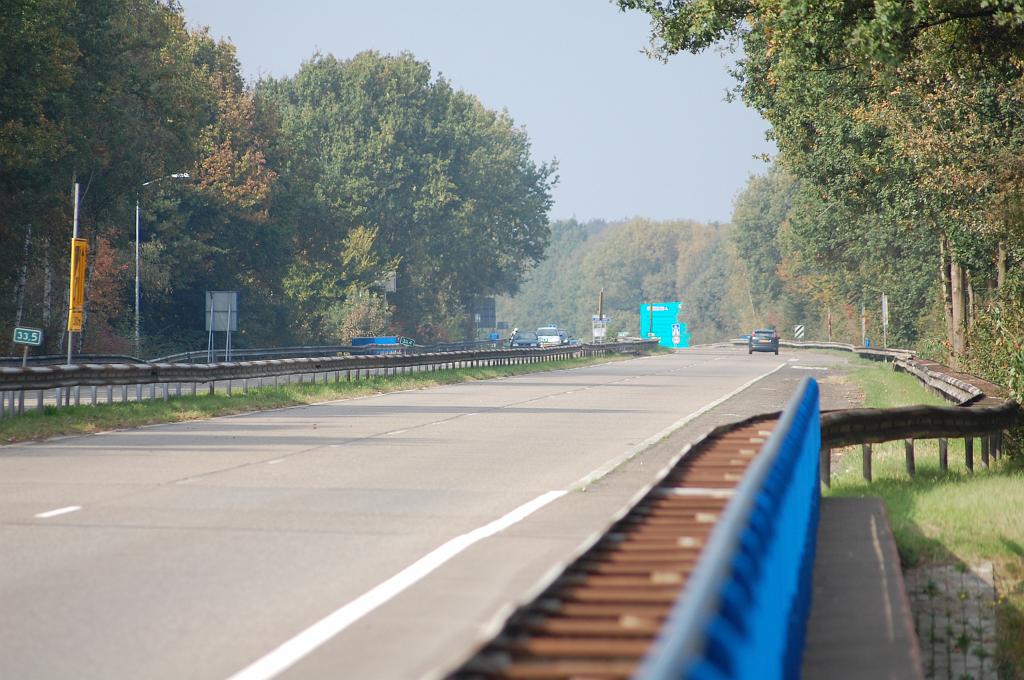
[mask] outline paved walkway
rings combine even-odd
[[[813,585],[813,600],[803,664],[803,677],[836,680],[874,678],[895,680],[923,678],[923,668],[909,603],[891,530],[882,502],[876,498],[824,498],[822,504]]]

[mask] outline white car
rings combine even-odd
[[[557,327],[555,326],[545,326],[537,329],[536,333],[538,337],[538,341],[541,347],[562,345],[562,337]]]

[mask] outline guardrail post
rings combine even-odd
[[[990,448],[990,438],[988,434],[981,436],[981,452],[982,466],[987,470],[989,466]]]
[[[830,488],[831,468],[831,449],[823,446],[820,451],[820,475],[821,481],[825,486],[826,488]]]
[[[0,392],[0,419],[4,418],[6,415],[7,392]]]
[[[965,449],[965,464],[968,471],[973,473],[974,467],[973,444],[973,437],[965,437],[964,441]]]
[[[941,471],[944,472],[948,471],[948,440],[945,438],[939,438],[938,442],[939,448],[939,462]]]
[[[97,404],[97,389],[96,385],[91,387],[90,402],[93,407]]]
[[[121,399],[122,403],[126,403],[128,400],[128,385],[122,385],[121,394]]]
[[[75,386],[74,401],[74,405],[79,407],[80,403],[80,395],[81,387],[78,385]]]
[[[44,400],[45,398],[45,390],[41,389],[37,393],[37,411],[41,413],[45,410]]]
[[[113,404],[113,386],[108,384],[107,389],[107,398],[106,400],[108,405]]]
[[[906,468],[908,476],[912,478],[915,476],[916,468],[915,463],[914,440],[911,438],[906,438],[905,441]]]
[[[865,444],[862,444],[862,458],[863,476],[866,481],[871,482],[872,480],[872,446],[869,442]]]

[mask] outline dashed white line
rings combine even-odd
[[[454,538],[429,553],[398,573],[322,619],[232,676],[228,680],[267,680],[281,673],[357,621],[413,585],[474,544],[519,522],[548,504],[566,494],[566,491],[549,491],[488,524]]]
[[[34,517],[44,519],[74,512],[82,509],[82,506],[69,506],[60,508],[36,514]]]
[[[277,458],[279,459],[274,459],[266,462],[267,465],[273,465],[278,464],[284,461],[284,458]]]

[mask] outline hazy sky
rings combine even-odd
[[[247,77],[292,75],[316,50],[345,59],[370,48],[385,53],[408,51],[492,109],[507,109],[518,125],[526,127],[537,162],[558,158],[560,169],[552,218],[615,219],[634,216],[729,221],[732,199],[751,173],[763,172],[764,164],[753,156],[774,150],[764,139],[765,121],[738,102],[726,103],[723,95],[732,84],[725,61],[717,55],[678,55],[665,65],[641,53],[648,43],[649,25],[645,14],[621,12],[607,0],[387,0],[181,0],[190,25],[209,25],[212,36],[231,38]]]

